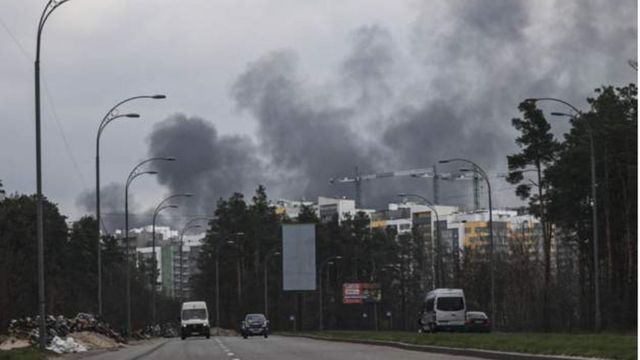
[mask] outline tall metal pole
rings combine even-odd
[[[130,118],[137,118],[140,116],[134,113],[121,115],[112,115],[112,112],[109,112],[102,121],[99,126],[96,138],[96,218],[97,252],[97,272],[98,294],[98,315],[102,316],[103,312],[102,297],[102,268],[101,245],[101,221],[100,198],[100,141],[101,135],[104,129],[110,122],[119,118],[127,117]]]
[[[137,168],[136,166],[133,171],[130,173],[125,186],[125,236],[124,240],[125,248],[126,286],[125,296],[126,306],[126,333],[127,338],[131,337],[131,292],[130,269],[130,247],[129,236],[128,213],[128,192],[129,186],[135,178],[145,174],[158,174],[154,171],[148,171],[136,173],[135,171]]]
[[[126,310],[126,326],[127,336],[131,336],[131,314],[130,271],[130,248],[128,230],[128,189],[132,181],[139,176],[146,174],[150,174],[153,175],[158,173],[155,171],[145,171],[139,172],[138,169],[145,164],[152,161],[175,161],[175,157],[153,157],[140,162],[129,173],[126,181],[125,190],[125,230],[126,276],[125,306]]]
[[[483,177],[487,185],[488,191],[489,221],[489,230],[490,252],[490,275],[491,297],[491,316],[495,321],[497,318],[495,300],[495,251],[493,231],[493,219],[492,214],[493,210],[492,205],[492,196],[490,183],[488,175],[481,167],[471,160],[458,158],[444,160],[438,161],[441,163],[446,163],[458,161],[467,163],[473,166],[473,172],[478,173]]]
[[[331,256],[327,258],[320,263],[319,270],[319,277],[318,275],[319,283],[319,330],[324,330],[323,307],[323,292],[322,275],[324,266],[328,264],[333,260],[339,260],[343,258],[339,256]]]
[[[57,7],[58,7],[69,0],[61,0],[57,1],[49,0],[43,10],[38,24],[36,46],[36,55],[34,64],[35,116],[36,167],[36,225],[37,247],[38,298],[39,318],[39,346],[41,350],[45,349],[47,341],[46,340],[45,282],[44,271],[44,249],[43,210],[42,177],[41,136],[41,111],[40,88],[40,51],[42,32],[47,19]]]
[[[174,208],[178,207],[175,205],[167,205],[155,209],[153,216],[152,225],[152,246],[151,273],[150,277],[151,287],[151,300],[152,320],[152,324],[156,325],[156,305],[155,296],[157,285],[157,278],[156,274],[158,270],[157,265],[156,253],[155,248],[155,225],[157,216],[159,212],[165,209]],[[182,251],[182,249],[179,250]]]
[[[267,261],[265,258],[264,267],[264,280],[263,278],[264,284],[264,314],[267,319],[269,318],[268,313],[268,286],[267,265]]]
[[[592,126],[586,119],[584,123],[587,128],[589,139],[590,157],[591,194],[593,203],[592,208],[593,252],[594,272],[594,301],[595,305],[594,318],[594,327],[596,332],[599,332],[601,328],[600,291],[599,258],[599,239],[597,215],[598,211],[597,206],[597,188],[595,156],[594,133]],[[561,99],[549,97],[543,97],[541,98],[530,98],[525,100],[534,102],[539,101],[551,101],[560,103],[565,105],[573,110],[577,116],[583,116],[582,112],[575,106]],[[568,116],[575,119],[576,115],[565,114],[561,113],[552,113],[552,115]]]
[[[281,255],[280,254],[280,252],[274,249],[274,250],[269,251],[265,257],[264,266],[264,313],[268,320],[268,265],[269,259],[273,256]]]
[[[165,209],[170,208],[178,208],[174,205],[163,206],[168,200],[178,197],[192,197],[194,194],[186,193],[182,194],[174,194],[167,197],[160,202],[155,209],[153,214],[152,223],[152,266],[151,285],[152,289],[151,294],[152,322],[154,324],[156,324],[156,295],[157,279],[156,274],[157,270],[156,251],[155,228],[156,219],[159,212]]]
[[[39,320],[39,341],[40,349],[44,350],[46,346],[45,303],[45,289],[44,266],[44,250],[43,227],[43,207],[42,184],[41,159],[41,136],[40,113],[40,80],[39,59],[35,60],[35,79],[36,123],[35,127],[36,131],[36,154],[37,198],[36,210],[37,224],[37,249],[38,271],[38,294]],[[38,54],[39,56],[40,37],[40,32],[38,35]]]
[[[595,158],[595,154],[593,132],[589,127],[590,154],[591,182],[591,189],[593,206],[592,217],[593,227],[592,225],[593,233],[593,238],[594,276],[595,306],[595,322],[594,326],[596,332],[599,332],[601,328],[600,295],[599,263],[598,245],[598,232],[597,209],[596,177]]]
[[[128,214],[128,188],[129,182],[127,182],[127,186],[125,188],[125,233],[124,242],[126,250],[125,251],[126,284],[125,299],[126,297],[126,337],[129,338],[131,337],[131,295],[130,272],[130,250],[129,237]]]
[[[179,263],[180,261],[180,297],[182,300],[183,296],[182,282],[183,280],[182,257],[183,237],[184,233],[190,228],[198,228],[202,226],[198,225],[192,225],[195,221],[213,220],[209,217],[200,216],[190,219],[183,227],[180,237],[180,255],[179,253],[180,258]],[[174,293],[175,295],[175,288]]]
[[[216,280],[215,278],[216,290],[216,307],[215,311],[216,315],[216,327],[220,328],[220,322],[219,318],[220,314],[219,299],[219,249],[216,249],[215,264]]]
[[[187,230],[196,228],[200,228],[202,226],[198,225],[192,224],[195,220],[196,221],[201,219],[193,219],[188,222],[183,228],[180,234],[179,247],[180,247],[179,254],[180,278],[179,276],[180,282],[180,299],[184,302],[183,282],[184,284],[183,277],[183,254],[184,242],[183,240],[184,234]]]
[[[216,310],[215,308],[216,316],[216,326],[220,328],[220,300],[219,295],[220,291],[219,282],[219,257],[220,249],[225,244],[218,241],[214,249],[215,251],[215,266],[216,278],[215,282],[216,284],[216,293],[215,297],[216,299]],[[234,242],[230,240],[226,241],[227,244],[231,244]]]
[[[102,316],[103,312],[102,279],[102,267],[101,244],[101,220],[100,197],[100,142],[100,136],[105,127],[112,121],[118,118],[124,117],[135,118],[140,116],[137,114],[133,114],[117,115],[117,109],[120,105],[132,100],[144,98],[159,99],[164,99],[166,95],[147,95],[143,96],[139,96],[131,97],[120,102],[110,109],[103,118],[99,126],[96,138],[96,223],[97,245],[97,272],[98,294],[98,315]]]
[[[436,209],[434,204],[430,202],[427,198],[418,194],[401,193],[397,195],[400,197],[410,197],[408,196],[416,197],[424,201],[426,206],[433,212],[436,218],[434,231],[436,239],[436,248],[438,260],[438,271],[435,270],[435,262],[433,256],[433,240],[432,243],[432,276],[433,288],[437,288],[439,286],[443,286],[443,270],[441,243],[439,223],[440,223],[439,215]]]

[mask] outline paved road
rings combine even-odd
[[[302,338],[271,336],[267,339],[256,337],[245,340],[240,337],[213,337],[208,340],[204,338],[190,338],[186,340],[174,339],[153,342],[148,344],[130,347],[119,351],[100,354],[86,358],[93,360],[105,360],[126,359],[131,360],[146,359],[165,359],[169,360],[190,359],[250,360],[295,360],[299,359],[308,360],[378,360],[387,359],[394,360],[398,359],[415,360],[478,360],[475,358],[409,351],[387,347],[345,343],[332,342]]]

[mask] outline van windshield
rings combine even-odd
[[[205,309],[186,309],[182,311],[182,320],[195,320],[193,319],[203,320],[207,319],[207,314]]]
[[[437,310],[446,311],[458,311],[464,309],[464,301],[462,297],[438,297],[437,300]]]

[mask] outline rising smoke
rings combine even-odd
[[[263,165],[258,156],[258,149],[247,136],[219,136],[213,124],[197,117],[188,117],[183,114],[177,114],[156,125],[148,140],[150,156],[173,156],[177,158],[177,162],[159,162],[154,165],[158,170],[158,181],[169,188],[172,193],[192,193],[196,194],[189,202],[187,213],[194,214],[211,214],[218,199],[229,195],[234,192],[249,191],[263,180],[260,175],[264,173]]]
[[[626,65],[627,59],[636,57],[636,39],[635,2],[626,1],[624,6],[612,6],[607,1],[594,0],[586,2],[546,2],[543,6],[523,1],[477,2],[429,2],[422,4],[412,28],[410,47],[404,49],[394,40],[390,31],[380,24],[359,27],[351,34],[351,48],[333,78],[318,86],[306,81],[295,53],[290,50],[273,51],[248,64],[230,91],[239,111],[249,113],[258,123],[255,140],[243,136],[219,135],[210,121],[176,114],[157,126],[149,139],[149,153],[153,156],[173,155],[179,158],[177,164],[161,164],[159,181],[175,192],[198,192],[198,209],[210,214],[217,199],[238,191],[248,194],[259,184],[266,184],[271,197],[312,199],[319,195],[353,195],[353,186],[328,185],[328,178],[352,175],[356,165],[363,173],[431,166],[442,158],[461,157],[473,159],[491,173],[497,189],[498,206],[514,205],[513,191],[497,175],[506,170],[506,155],[517,151],[510,119],[519,116],[516,105],[526,97],[545,95],[560,97],[584,106],[591,89],[601,84],[621,84],[635,80],[635,74]],[[428,180],[395,179],[363,184],[366,206],[376,206],[393,199],[393,193],[400,191],[413,191],[430,196]],[[442,203],[469,204],[470,185],[442,185]],[[566,125],[557,127],[558,134],[566,129]]]
[[[119,183],[111,183],[102,187],[100,193],[102,230],[106,233],[112,234],[117,229],[124,229],[125,225],[125,215],[124,213],[125,195],[124,185]],[[140,212],[139,205],[136,201],[134,193],[129,193],[129,210],[130,214],[129,219],[130,228],[133,228],[149,224],[150,215],[145,212]],[[95,214],[96,204],[96,195],[95,190],[88,190],[81,193],[76,201],[77,206],[87,213]]]

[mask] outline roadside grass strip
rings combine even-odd
[[[553,334],[531,333],[445,333],[425,334],[405,332],[343,331],[317,331],[313,332],[298,333],[298,335],[308,335],[331,339],[375,340],[397,342],[419,345],[428,345],[457,348],[490,350],[533,354],[575,356],[596,358],[628,360],[637,359],[637,335],[587,334]]]
[[[47,359],[47,355],[55,354],[51,352],[42,352],[34,348],[19,348],[21,349],[3,350],[0,351],[0,360],[43,360]]]

